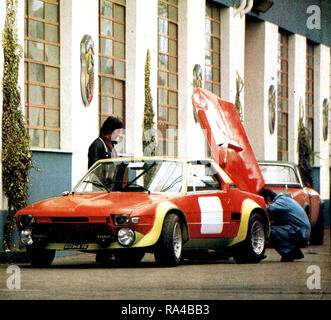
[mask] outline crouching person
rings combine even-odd
[[[260,194],[260,195],[264,197],[267,205],[267,210],[271,218],[271,225],[270,244],[281,256],[281,262],[289,262],[297,259],[301,259],[305,256],[300,249],[307,246],[310,236],[310,224],[307,215],[301,206],[294,200],[290,194],[279,194],[279,195],[268,189],[263,189]]]

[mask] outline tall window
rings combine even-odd
[[[314,135],[314,46],[311,42],[307,42],[306,57],[306,94],[305,109],[306,121],[307,127],[310,133],[310,143],[313,150],[314,144],[313,146]]]
[[[220,73],[221,47],[221,28],[220,7],[207,3],[206,8],[206,18],[205,22],[206,26],[206,40],[205,63],[205,88],[214,93],[218,96],[220,96],[220,88],[221,84]]]
[[[283,161],[288,161],[288,88],[289,72],[288,74],[289,66],[288,52],[289,50],[288,43],[289,37],[287,33],[281,31],[279,32],[278,55],[278,126],[277,135],[278,143],[277,154],[278,160]]]
[[[99,125],[101,126],[105,119],[110,115],[116,116],[124,122],[125,118],[125,62],[125,52],[126,48],[125,37],[125,30],[126,0],[100,0],[99,5],[99,66]]]
[[[162,145],[164,155],[177,155],[177,140],[178,118],[178,0],[159,0],[158,9],[158,130],[162,135],[159,140]]]
[[[24,69],[25,73],[25,108],[27,120],[27,126],[31,140],[32,147],[60,149],[60,44],[59,7],[60,5],[58,0],[25,0],[25,38],[24,59],[25,65]]]

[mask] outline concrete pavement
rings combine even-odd
[[[267,249],[267,258],[258,264],[236,264],[233,259],[222,261],[185,261],[183,265],[173,268],[161,268],[156,265],[152,255],[147,254],[141,264],[135,268],[122,267],[113,262],[106,265],[95,263],[95,254],[86,254],[57,258],[49,268],[43,269],[34,268],[28,264],[17,264],[20,275],[20,289],[8,288],[8,283],[13,283],[14,272],[8,274],[8,268],[15,268],[15,265],[5,264],[0,264],[0,300],[38,300],[42,299],[51,300],[110,300],[130,300],[134,299],[151,300],[165,300],[169,299],[190,300],[202,299],[213,300],[217,299],[228,300],[254,300],[258,299],[285,300],[331,300],[331,270],[330,229],[326,229],[324,246],[310,246],[304,249],[305,259],[288,263],[280,263],[280,257],[274,249]]]

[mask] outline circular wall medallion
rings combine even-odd
[[[272,135],[274,133],[276,117],[276,91],[274,85],[271,85],[269,88],[268,98],[269,116],[269,130]]]
[[[328,132],[329,108],[329,103],[328,99],[324,99],[323,104],[323,137],[324,141],[327,140]]]

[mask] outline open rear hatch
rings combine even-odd
[[[265,183],[253,150],[236,108],[233,104],[222,100],[214,94],[205,89],[197,88],[192,96],[193,108],[196,120],[200,123],[208,143],[212,157],[231,178],[236,185],[242,190],[256,194],[259,194]]]

